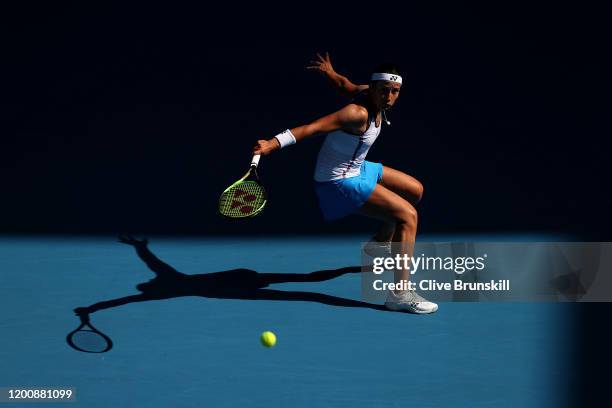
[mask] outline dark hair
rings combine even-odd
[[[399,71],[399,69],[396,64],[392,63],[384,63],[377,66],[373,73],[386,73],[390,74],[401,75]]]

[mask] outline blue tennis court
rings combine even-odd
[[[393,312],[360,301],[360,274],[350,271],[325,281],[276,283],[265,289],[265,297],[203,290],[204,297],[178,294],[161,299],[113,304],[112,300],[140,294],[136,286],[150,281],[155,276],[131,246],[119,243],[116,237],[7,236],[0,239],[1,295],[3,311],[0,321],[0,387],[73,387],[77,401],[68,406],[91,407],[126,406],[237,407],[289,406],[294,407],[529,407],[562,406],[566,396],[558,391],[567,385],[571,327],[567,318],[572,305],[559,303],[442,303],[437,314],[422,316]],[[188,275],[215,273],[223,279],[225,272],[246,269],[260,274],[300,274],[360,266],[360,244],[367,236],[324,237],[174,238],[149,236],[149,251],[176,271]],[[80,324],[72,309],[101,302],[112,302],[90,314],[92,325],[111,338],[115,346],[107,353],[93,354],[76,351],[67,345],[65,336]],[[269,350],[261,345],[258,338],[265,329],[277,333],[278,344]],[[67,406],[47,402],[40,406]],[[22,406],[5,402],[2,406]]]

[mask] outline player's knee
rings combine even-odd
[[[417,203],[421,200],[424,192],[424,188],[423,184],[418,181],[415,181],[414,193],[415,197]]]
[[[413,204],[418,203],[421,199],[423,195],[424,188],[422,184],[418,180],[412,179],[410,181],[406,180],[405,184],[402,185],[400,195],[408,201]]]
[[[401,228],[410,229],[416,228],[418,221],[418,213],[414,207],[407,203],[401,210],[397,215],[396,224],[397,222],[397,227]]]

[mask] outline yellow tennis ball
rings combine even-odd
[[[264,331],[261,335],[260,339],[262,344],[266,347],[273,347],[276,343],[276,336],[273,332],[269,331]]]

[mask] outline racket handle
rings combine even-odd
[[[261,155],[254,155],[251,162],[251,167],[257,167],[260,159]]]

